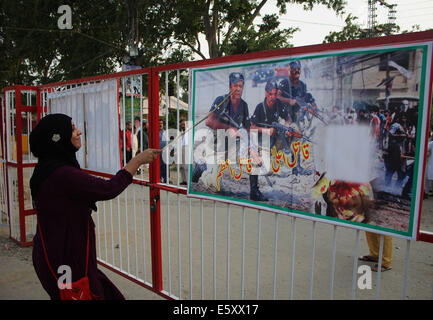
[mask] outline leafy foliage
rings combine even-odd
[[[298,28],[281,29],[278,15],[261,15],[262,8],[269,0],[174,0],[170,1],[152,0],[70,0],[66,2],[72,9],[72,30],[58,30],[57,21],[61,15],[56,10],[66,1],[56,0],[17,0],[0,2],[0,88],[13,84],[41,84],[114,72],[121,65],[126,62],[145,67],[192,60],[197,55],[203,59],[235,54],[286,47],[291,47],[290,40]],[[277,0],[276,4],[281,14],[286,12],[292,4],[303,5],[305,10],[310,10],[317,5],[323,5],[341,15],[345,4],[345,0]],[[140,54],[136,57],[129,58],[128,45],[132,39],[135,43]],[[205,40],[198,40],[204,34]],[[172,76],[169,83],[173,83]]]
[[[373,30],[366,29],[361,27],[357,22],[358,18],[349,14],[345,20],[345,26],[341,31],[337,31],[331,32],[325,37],[324,42],[325,43],[337,42],[342,41],[360,39],[365,38],[387,36],[400,33],[404,33],[418,31],[421,29],[418,25],[414,25],[410,31],[407,30],[401,31],[400,27],[394,23],[390,23],[380,24],[376,25]]]
[[[111,72],[123,53],[122,37],[124,14],[122,8],[118,3],[113,1],[96,3],[82,0],[75,0],[71,6],[73,30],[62,30],[58,28],[57,21],[61,15],[56,12],[63,1],[49,0],[18,0],[0,2],[0,14],[1,28],[0,35],[3,40],[0,47],[0,53],[5,59],[1,64],[1,86],[14,83],[27,84],[43,83],[75,78]]]
[[[170,8],[162,14],[167,17],[172,14],[171,18],[172,24],[164,27],[165,32],[171,30],[170,37],[174,43],[187,47],[200,56],[206,58],[199,39],[199,34],[204,34],[208,45],[207,49],[210,58],[233,54],[250,52],[258,50],[278,48],[290,46],[288,41],[297,30],[297,28],[279,29],[279,21],[277,15],[264,15],[262,24],[257,25],[256,21],[268,0],[252,0],[248,1],[242,0],[174,0],[170,2]],[[333,10],[338,14],[343,13],[345,0],[277,0],[276,5],[281,13],[286,13],[288,4],[302,4],[305,10],[310,10],[316,5],[324,5]]]

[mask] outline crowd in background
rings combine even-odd
[[[148,148],[148,123],[145,119],[140,123],[140,117],[135,117],[134,121],[134,125],[132,125],[131,121],[126,121],[125,126],[127,130],[121,130],[119,138],[120,138],[121,153],[123,166],[128,163],[130,159],[141,151]]]
[[[411,187],[413,175],[413,162],[415,155],[415,150],[418,114],[418,106],[409,104],[408,100],[403,100],[400,105],[392,104],[388,110],[383,107],[379,107],[376,105],[370,105],[365,108],[348,108],[344,111],[335,106],[328,115],[329,120],[329,124],[344,125],[364,124],[370,126],[370,131],[376,142],[378,152],[384,163],[385,171],[383,177],[384,185],[391,188],[397,188],[401,196],[406,197],[410,196]],[[125,154],[126,156],[126,163],[137,153],[148,148],[148,125],[147,120],[143,120],[140,125],[140,118],[136,117],[134,121],[134,125],[129,121],[126,122],[125,141],[126,150],[124,150],[123,129],[121,135],[122,162]],[[160,160],[160,181],[167,184],[167,170],[165,162]],[[165,130],[164,121],[159,121],[160,148],[164,147],[165,142],[162,138]],[[186,184],[186,169],[181,168],[181,184]],[[392,183],[394,174],[397,174],[397,179],[395,183]],[[180,129],[184,131],[182,120]]]
[[[125,123],[126,131],[121,130],[120,135],[121,154],[122,158],[122,164],[128,163],[133,156],[148,148],[149,144],[148,129],[148,121],[144,119],[140,124],[140,117],[135,117],[133,126],[130,120]],[[179,165],[180,181],[180,185],[187,185],[187,172],[186,151],[188,140],[188,135],[183,136],[181,141],[182,155],[182,161]],[[163,119],[159,119],[159,148],[161,149],[165,147],[167,138],[165,132],[165,123]],[[168,183],[167,174],[167,165],[161,155],[160,158],[160,183]],[[179,128],[182,133],[186,130],[186,120],[180,119]],[[172,157],[174,156],[174,148],[169,155]],[[174,136],[170,136],[170,140],[174,140]],[[141,169],[139,169],[137,174],[141,174]],[[147,164],[145,168],[149,168]]]
[[[389,109],[382,108],[375,105],[371,105],[366,108],[361,108],[356,111],[355,108],[347,108],[344,113],[337,107],[333,108],[329,116],[329,124],[344,125],[363,124],[369,126],[372,137],[375,139],[378,153],[384,163],[384,170],[383,183],[386,188],[395,190],[392,193],[396,192],[403,197],[410,197],[413,175],[415,151],[418,113],[418,106],[411,104],[406,100],[402,100],[401,104],[392,104]],[[392,183],[394,174],[397,174],[397,179],[395,183]]]

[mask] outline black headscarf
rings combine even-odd
[[[71,118],[63,114],[51,114],[43,117],[30,134],[30,149],[34,156],[38,158],[38,162],[35,168],[32,176],[30,180],[30,188],[33,199],[35,199],[38,193],[40,187],[43,182],[55,169],[65,165],[74,167],[80,169],[80,166],[76,158],[77,149],[71,144],[72,130]]]

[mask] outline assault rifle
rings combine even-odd
[[[320,114],[318,108],[314,108],[310,103],[307,103],[302,99],[298,97],[295,98],[295,99],[300,107],[300,117],[302,120],[305,116],[305,115],[307,112],[311,114],[317,118],[321,121],[326,125],[328,124]]]
[[[275,128],[273,129],[277,130],[278,134],[283,134],[283,141],[286,145],[287,149],[291,150],[288,148],[287,143],[285,139],[285,132],[287,132],[292,136],[302,139],[309,142],[313,143],[309,138],[309,137],[303,134],[299,131],[293,128],[279,123],[274,121],[272,124],[260,123],[256,124],[259,126],[270,128]]]
[[[319,114],[320,110],[318,108],[314,108],[310,103],[305,102],[302,98],[298,97],[292,97],[287,91],[279,89],[288,97],[288,98],[296,100],[297,103],[300,107],[300,119],[304,119],[306,112],[308,112],[321,121],[326,125],[328,125],[327,121]]]
[[[240,125],[232,119],[226,111],[224,111],[217,114],[215,114],[222,122],[231,126],[237,129],[241,134],[241,140],[248,145],[249,145],[251,155],[256,163],[257,163],[260,168],[262,165],[262,160],[258,150],[256,146],[251,143],[250,142],[249,137],[244,129],[242,125]],[[267,175],[264,175],[265,179],[266,179],[269,186],[272,187],[272,183]]]
[[[214,114],[219,118],[220,122],[222,119],[222,122],[231,126],[235,128],[240,132],[241,136],[241,140],[248,145],[249,145],[251,152],[252,155],[257,164],[261,164],[261,161],[257,147],[249,143],[249,138],[247,134],[242,125],[240,125],[236,122],[229,115],[226,111],[223,111],[218,114]]]

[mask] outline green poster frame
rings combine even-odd
[[[226,70],[227,76],[230,71],[248,67],[253,68],[267,66],[284,63],[295,60],[320,59],[365,54],[374,54],[408,50],[412,52],[422,51],[420,79],[419,86],[419,109],[416,133],[416,147],[412,191],[413,196],[410,202],[410,216],[407,231],[398,230],[383,226],[345,220],[333,217],[325,216],[314,213],[285,208],[262,202],[257,202],[246,199],[196,191],[192,182],[192,175],[195,152],[191,151],[191,158],[188,191],[188,196],[203,199],[215,200],[276,213],[352,228],[408,239],[416,239],[418,234],[423,188],[423,179],[425,164],[425,152],[430,114],[432,59],[432,42],[424,40],[407,43],[396,43],[380,45],[365,46],[352,48],[348,45],[340,50],[324,51],[315,51],[316,46],[310,47],[312,51],[301,54],[291,55],[287,54],[263,59],[258,58],[245,61],[240,60],[221,64],[190,69],[190,104],[192,108],[190,115],[190,120],[193,126],[200,119],[196,118],[197,100],[196,96],[200,90],[197,78],[204,73]],[[195,127],[192,132],[192,140],[195,136]]]

